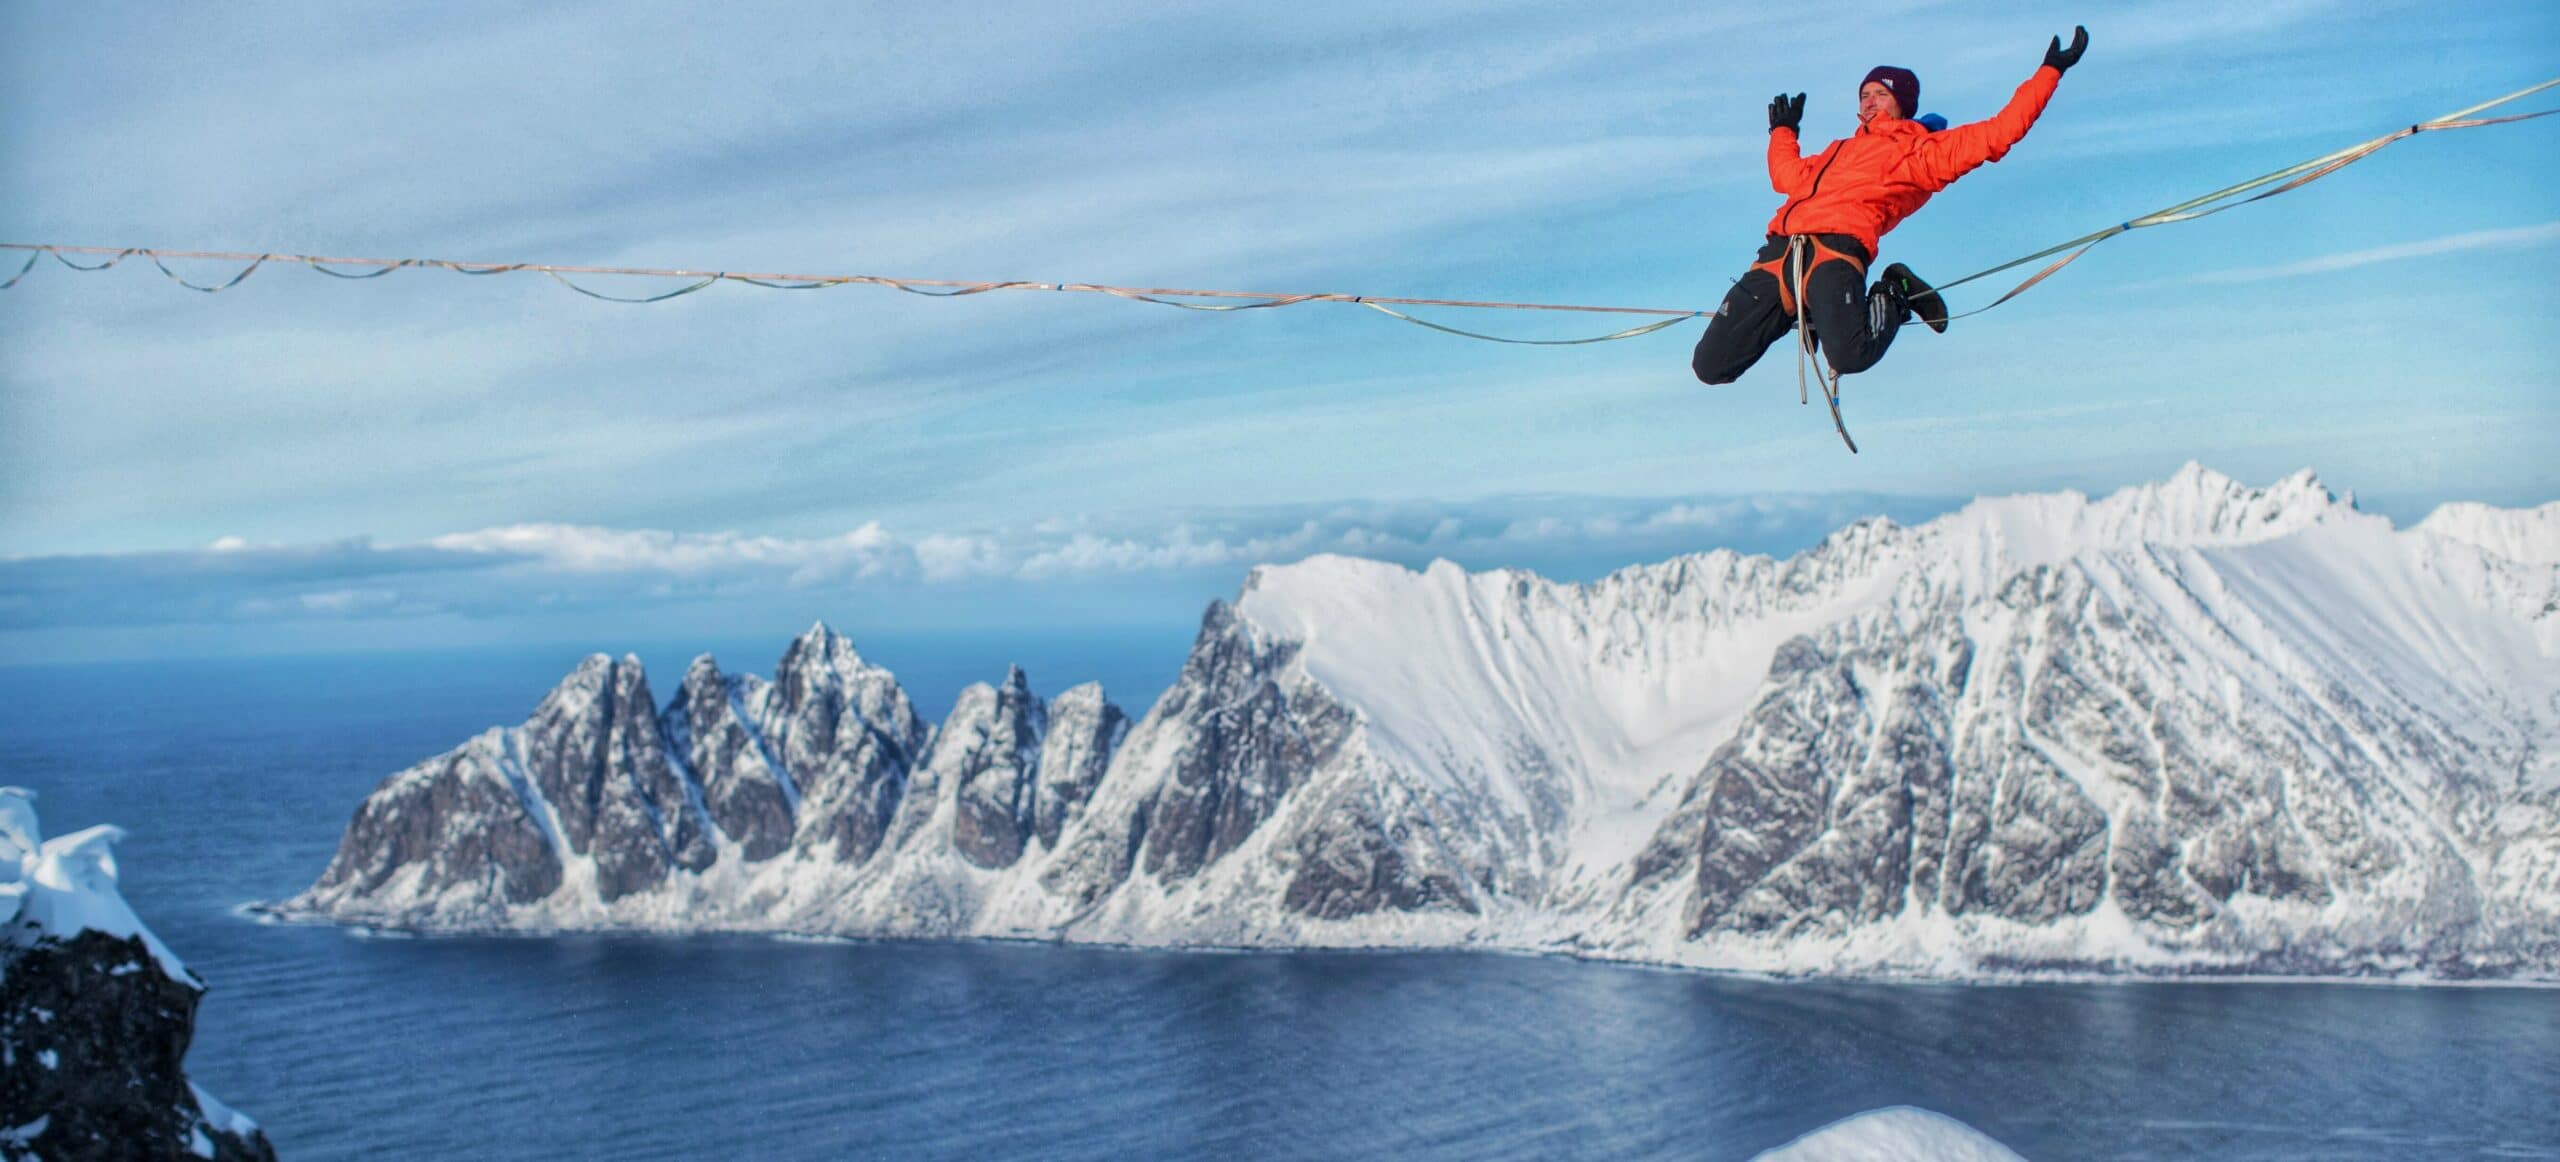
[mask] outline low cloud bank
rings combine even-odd
[[[0,559],[0,631],[202,623],[224,624],[517,615],[536,609],[642,609],[673,602],[1002,586],[1048,587],[1149,578],[1241,575],[1249,567],[1333,552],[1418,566],[1443,557],[1471,568],[1522,567],[1562,577],[1592,577],[1618,567],[1716,547],[1791,553],[1848,521],[1876,513],[1911,522],[1947,509],[1952,501],[1871,495],[1801,495],[1751,498],[1510,498],[1460,504],[1375,502],[1055,519],[1011,527],[906,533],[872,522],[840,534],[800,537],[525,523],[443,535],[416,544],[380,544],[362,537],[312,544],[257,544],[226,536],[201,549]]]

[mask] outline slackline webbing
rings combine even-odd
[[[850,285],[877,285],[919,295],[953,297],[1007,290],[1095,293],[1189,310],[1227,312],[1289,306],[1310,302],[1339,302],[1363,306],[1398,320],[1455,336],[1518,345],[1564,346],[1604,342],[1650,334],[1712,312],[1697,310],[1370,296],[1341,293],[1283,293],[1136,287],[1020,280],[977,282],[861,275],[808,275],[523,263],[493,263],[413,258],[371,258],[0,242],[0,249],[29,250],[28,258],[0,289],[14,288],[46,253],[76,272],[104,271],[135,255],[146,256],[168,279],[190,290],[211,294],[231,289],[267,264],[300,264],[341,279],[372,279],[405,267],[434,267],[472,276],[536,271],[587,297],[618,303],[655,303],[691,294],[723,281],[770,289],[807,290]],[[2517,122],[2560,113],[2560,109],[2486,118],[2470,115],[2560,86],[2556,78],[2119,223],[1941,284],[1939,292],[2066,251],[2070,252],[1984,306],[1949,317],[1963,319],[2001,306],[2070,264],[2098,243],[2131,230],[2194,220],[2297,189],[2417,133]],[[1577,339],[1526,339],[1493,335],[1439,324],[1393,308],[1402,306],[1660,316],[1657,320],[1605,334]],[[686,285],[655,295],[619,297],[578,284],[570,275],[607,275],[687,279]],[[238,261],[247,264],[227,280],[211,284],[192,282],[166,266],[169,258]],[[71,260],[73,254],[107,256],[104,261],[85,265]],[[1250,300],[1230,303],[1181,301],[1202,299]],[[335,267],[376,268],[349,274]]]
[[[435,267],[473,276],[535,271],[584,296],[617,303],[655,303],[694,293],[721,281],[779,290],[807,290],[849,285],[876,285],[925,296],[954,297],[1009,289],[1093,293],[1188,310],[1226,312],[1287,306],[1308,302],[1342,302],[1363,306],[1405,322],[1463,337],[1523,345],[1580,345],[1645,335],[1708,313],[1696,310],[1371,296],[1342,293],[1285,293],[1198,289],[1152,288],[1020,280],[976,282],[863,275],[811,275],[524,263],[486,263],[420,258],[363,258],[271,253],[172,250],[140,247],[112,248],[46,244],[0,243],[0,248],[30,251],[19,272],[0,284],[0,290],[15,286],[46,253],[74,271],[105,271],[138,254],[147,258],[165,275],[185,288],[210,294],[230,289],[267,264],[300,264],[342,279],[373,279],[404,267]],[[1660,316],[1656,321],[1597,336],[1572,339],[1525,339],[1491,335],[1443,325],[1395,309],[1396,305]],[[605,275],[689,279],[685,286],[645,297],[613,295],[579,284],[570,275]],[[245,262],[246,266],[226,280],[211,285],[190,281],[167,267],[166,258]],[[68,255],[106,255],[104,261],[82,265]],[[345,273],[335,267],[374,267],[364,274]],[[1238,299],[1244,302],[1187,302],[1182,299]]]
[[[1939,292],[2069,250],[2073,252],[2046,266],[1986,306],[1950,316],[1950,320],[1976,315],[2002,305],[2076,260],[2101,241],[2135,229],[2194,220],[2294,190],[2335,172],[2399,140],[2423,132],[2474,127],[2528,120],[2560,113],[2560,109],[2491,118],[2473,118],[2469,115],[2560,86],[2558,77],[2512,93],[2403,128],[2365,142],[2326,154],[2008,261],[1939,285]],[[2263,192],[2251,193],[2276,182],[2286,183]]]

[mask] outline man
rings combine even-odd
[[[2000,160],[2027,132],[2051,98],[2063,72],[2077,63],[2088,44],[2085,28],[2078,27],[2067,50],[2055,36],[2039,70],[2017,89],[2005,107],[1988,120],[1941,131],[1917,119],[1919,80],[1909,69],[1883,65],[1869,72],[1859,91],[1859,130],[1810,158],[1802,157],[1797,133],[1806,97],[1781,95],[1769,104],[1770,138],[1767,157],[1772,186],[1787,199],[1772,220],[1756,262],[1729,291],[1694,351],[1693,371],[1710,385],[1732,383],[1802,317],[1836,375],[1860,372],[1876,364],[1914,309],[1933,330],[1944,331],[1947,311],[1940,297],[1900,263],[1889,265],[1871,290],[1864,278],[1881,236],[1955,180],[1985,163]]]

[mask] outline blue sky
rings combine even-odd
[[[866,287],[791,294],[724,286],[655,307],[598,304],[540,279],[407,271],[359,284],[274,268],[219,296],[180,291],[142,264],[85,276],[46,264],[0,298],[0,648],[22,659],[562,638],[594,642],[783,631],[822,616],[847,627],[1187,621],[1255,561],[1329,550],[1584,574],[1718,543],[1783,552],[1864,511],[1918,518],[1974,493],[2124,486],[2196,460],[2256,484],[2301,467],[2405,520],[2448,498],[2528,505],[2558,497],[2560,121],[2419,136],[2303,191],[2206,221],[2117,238],[2029,295],[1944,336],[1908,331],[1882,366],[1845,384],[1856,458],[1797,397],[1783,349],[1731,388],[1701,388],[1685,367],[1696,326],[1597,347],[1527,348],[1459,341],[1340,305],[1214,316],[1068,294],[929,300]],[[1809,140],[1849,131],[1856,80],[1876,62],[1916,69],[1926,107],[1963,122],[1989,114],[2074,22],[2093,43],[2030,138],[1889,235],[1883,254],[1943,279],[2560,72],[2560,8],[2297,2],[2012,4],[575,5],[14,5],[0,10],[0,240],[1712,307],[1775,207],[1761,161],[1769,94],[1805,90]],[[1539,337],[1597,333],[1605,318],[1439,313],[1448,323]]]

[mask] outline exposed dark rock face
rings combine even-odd
[[[1297,644],[1265,640],[1225,602],[1212,602],[1177,680],[1115,752],[1110,771],[1099,782],[1119,786],[1121,797],[1070,839],[1039,876],[1043,889],[1080,907],[1116,891],[1139,868],[1166,883],[1188,880],[1247,841],[1314,769],[1333,758],[1356,724],[1349,712],[1293,665]],[[1114,730],[1107,714],[1071,729],[1070,737],[1108,737]],[[1057,788],[1083,795],[1081,777],[1063,772]],[[1092,744],[1078,742],[1075,749],[1090,757]]]
[[[763,683],[750,677],[723,675],[708,654],[692,663],[667,717],[673,748],[700,780],[705,807],[720,832],[739,844],[744,858],[754,862],[768,859],[788,849],[793,835],[796,790],[783,766],[765,749],[759,733],[747,719],[744,707],[762,697]]]
[[[1044,705],[1028,689],[1026,677],[1017,666],[1000,688],[974,687],[965,694],[937,740],[937,751],[947,741],[956,749],[954,845],[963,857],[983,869],[1010,866],[1021,854],[1032,829],[1032,809],[1041,770],[1038,764],[1048,720]]]
[[[493,731],[456,750],[393,776],[360,805],[333,860],[314,888],[360,896],[379,892],[404,871],[433,885],[484,884],[499,904],[521,904],[544,898],[561,886],[562,866],[517,779],[509,779],[502,736]]]
[[[1807,638],[1781,645],[1771,666],[1772,687],[1753,708],[1734,740],[1719,750],[1632,870],[1640,882],[1687,864],[1694,867],[1695,893],[1683,923],[1692,937],[1714,930],[1786,935],[1807,930],[1835,932],[1899,912],[1914,873],[1916,803],[1934,807],[1931,831],[1942,834],[1950,762],[1943,747],[1944,710],[1932,692],[1906,675],[1870,674],[1868,679],[1892,684],[1870,695],[1851,660],[1828,655]]]
[[[1326,920],[1341,920],[1383,912],[1453,911],[1474,914],[1479,910],[1473,894],[1425,833],[1429,825],[1399,816],[1392,823],[1383,820],[1393,814],[1353,791],[1337,792],[1297,833],[1292,848],[1297,862],[1280,901],[1290,913]]]
[[[569,852],[595,861],[598,894],[606,902],[656,886],[674,866],[699,871],[716,858],[700,807],[675,771],[640,662],[635,658],[609,660],[599,655],[589,659],[541,703],[522,731],[523,766],[530,782],[553,811]]]
[[[906,782],[922,751],[929,732],[892,676],[858,657],[850,641],[821,627],[795,641],[785,654],[772,686],[752,711],[771,750],[781,756],[788,776],[802,793],[793,844],[802,850],[827,850],[838,863],[865,863],[880,850],[906,791]]]
[[[1067,690],[1049,703],[1047,731],[1043,739],[1038,760],[1040,776],[1031,799],[1029,828],[1043,846],[1055,848],[1066,823],[1079,816],[1101,782],[1131,724],[1125,713],[1104,698],[1100,684],[1088,683]]]
[[[1154,716],[1179,725],[1186,736],[1147,815],[1141,852],[1144,869],[1165,880],[1185,879],[1239,846],[1316,767],[1331,758],[1353,724],[1350,714],[1310,681],[1281,684],[1297,644],[1264,642],[1222,602],[1213,604],[1177,683],[1159,704]]]
[[[203,986],[172,979],[161,970],[139,936],[120,938],[85,930],[68,940],[44,939],[31,948],[0,946],[0,1136],[0,1157],[59,1159],[179,1158],[204,1156],[194,1148],[202,1141],[216,1160],[274,1159],[274,1150],[262,1130],[236,1132],[226,1116],[209,1117],[182,1071]]]
[[[2065,694],[2080,610],[2054,609],[2045,593],[2019,611],[2047,617],[2030,655],[2005,654],[1981,666],[1953,608],[1871,645],[1854,633],[1795,639],[1776,651],[1764,693],[1631,870],[1639,885],[1688,866],[1696,884],[1684,926],[1693,937],[1717,931],[1789,935],[1804,931],[1836,932],[1888,918],[1912,907],[2041,923],[2094,910],[2109,885],[2110,818],[2047,754],[2041,737],[2072,737],[2076,754],[2095,750],[2148,762],[2150,748],[2131,745],[2128,709]],[[2192,918],[2200,901],[2153,869],[2126,880],[2146,914]],[[2168,851],[2159,830],[2136,818],[2126,826],[2154,854]],[[1963,708],[2022,706],[2026,714],[1964,713]]]

